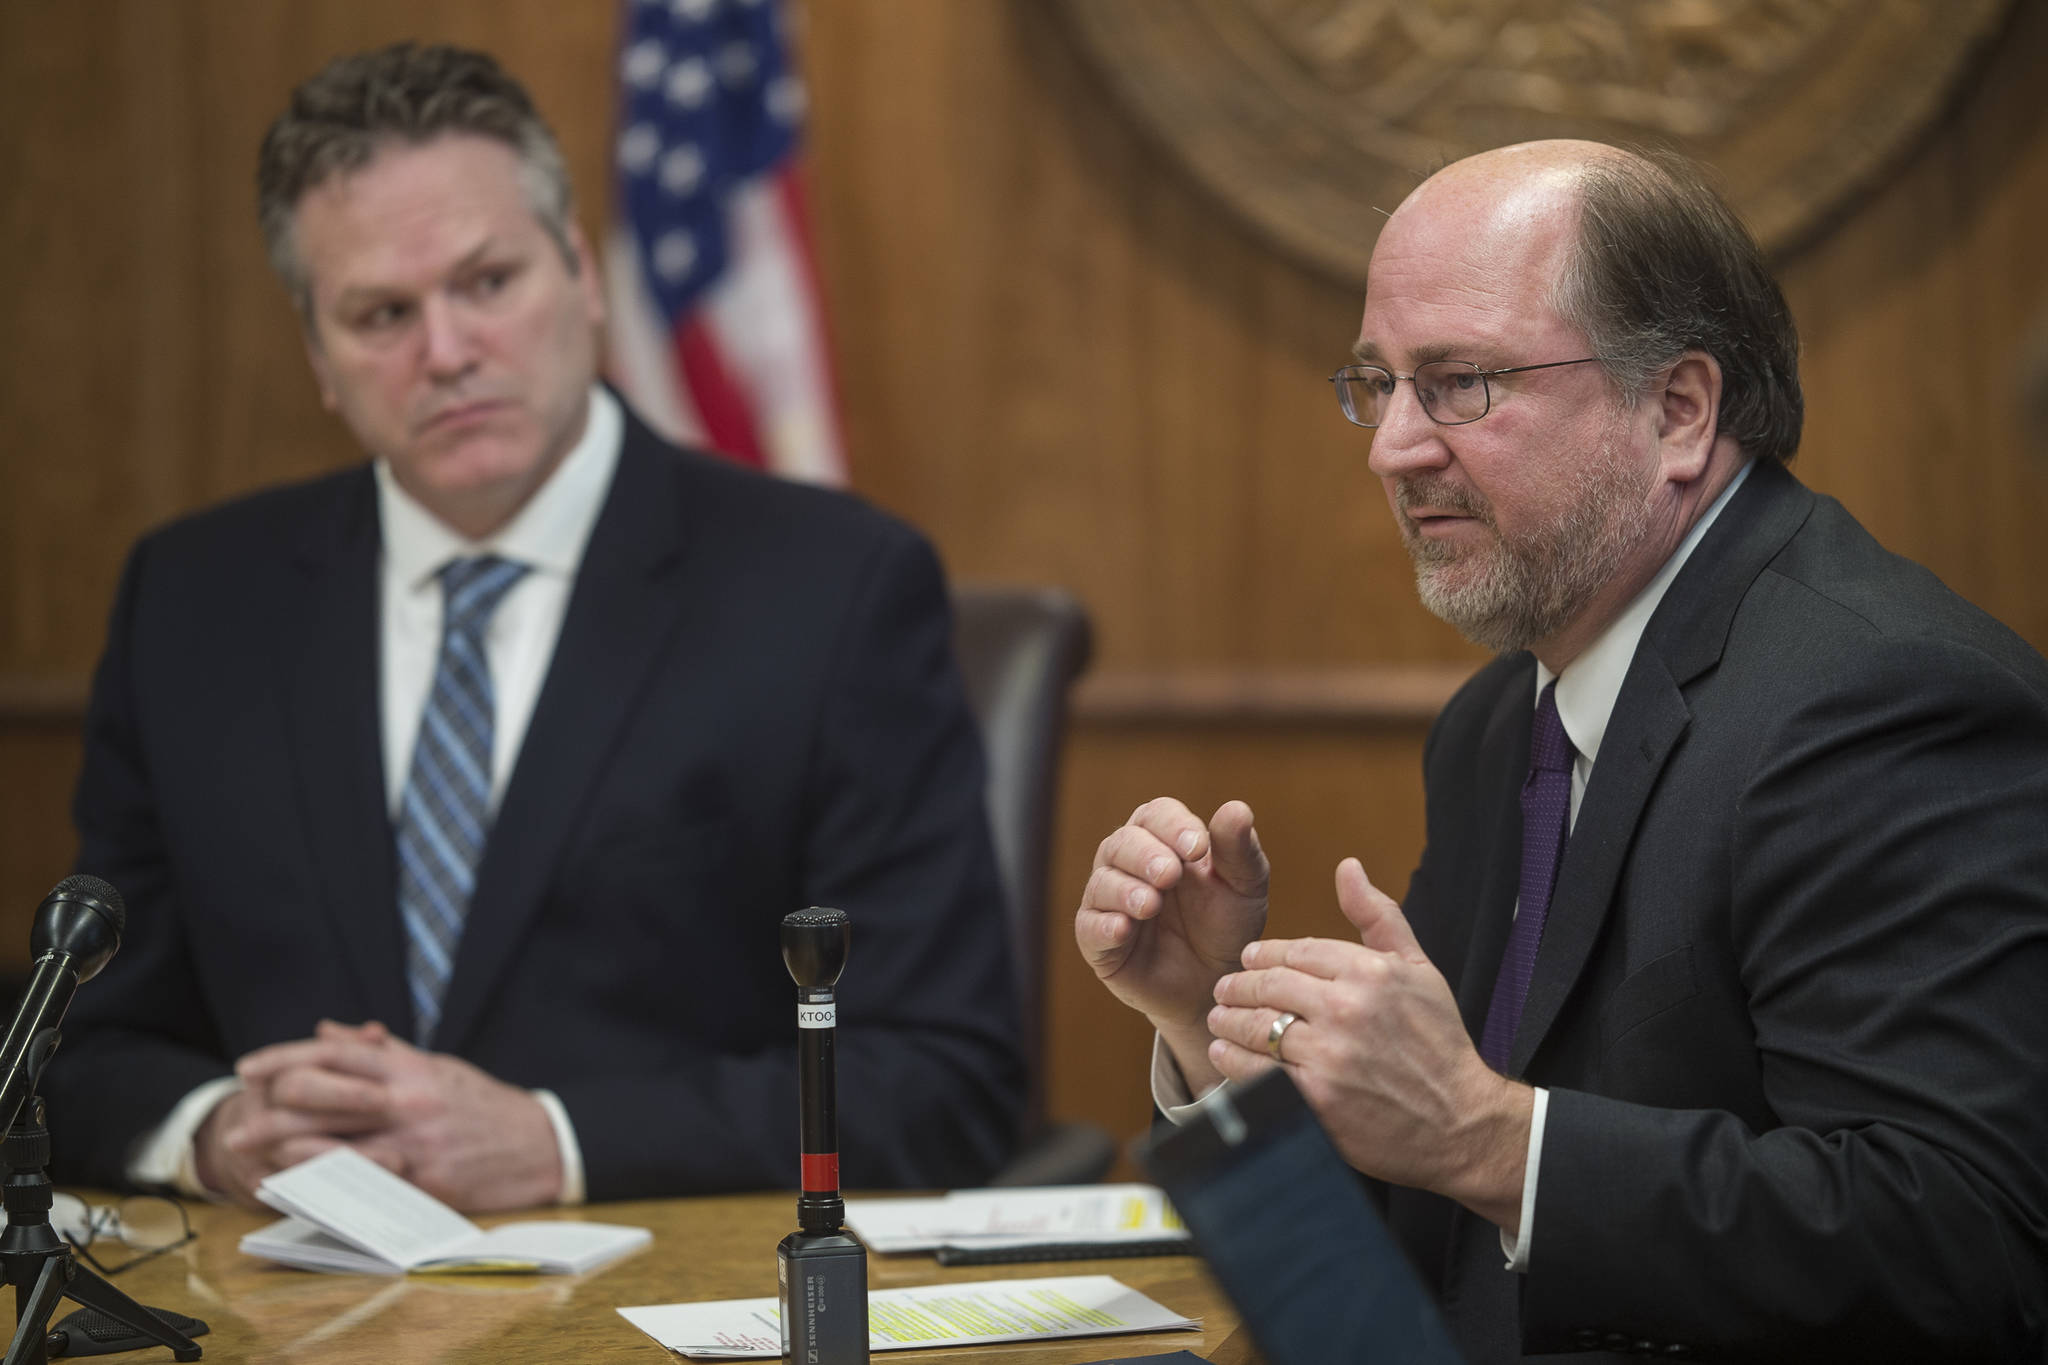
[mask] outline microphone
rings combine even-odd
[[[843,1230],[844,1206],[839,1190],[834,1047],[836,1028],[835,985],[844,968],[850,945],[850,919],[842,910],[815,907],[786,914],[780,927],[783,960],[798,989],[801,1191],[798,1202],[799,1230],[786,1236],[778,1246],[778,1277],[783,1358],[813,1365],[867,1365],[869,1358],[865,1248]]]
[[[74,875],[57,884],[38,908],[30,942],[35,967],[0,1051],[0,1133],[10,1128],[59,1041],[58,1027],[78,985],[96,975],[116,953],[125,924],[125,906],[119,893],[108,883],[88,875]]]

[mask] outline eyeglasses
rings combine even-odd
[[[1425,414],[1440,425],[1461,425],[1476,421],[1490,411],[1490,377],[1588,363],[1602,358],[1587,357],[1579,359],[1485,370],[1468,362],[1448,360],[1420,364],[1411,375],[1400,375],[1380,367],[1365,365],[1345,366],[1330,376],[1345,417],[1356,425],[1370,429],[1381,425],[1399,380],[1411,382]]]
[[[74,1251],[103,1276],[112,1276],[196,1239],[185,1210],[176,1200],[156,1195],[132,1195],[113,1205],[88,1205],[73,1194],[54,1193],[49,1217],[52,1227],[73,1247]],[[89,1247],[115,1241],[138,1253],[111,1267],[95,1257]]]

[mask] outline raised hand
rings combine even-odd
[[[1206,825],[1178,800],[1159,798],[1138,807],[1128,822],[1102,841],[1075,920],[1076,941],[1086,961],[1116,997],[1148,1017],[1172,1051],[1192,1092],[1201,1093],[1221,1078],[1208,1060],[1207,1014],[1217,979],[1237,967],[1242,950],[1264,930],[1270,868],[1257,840],[1251,809],[1240,801],[1227,802]]]

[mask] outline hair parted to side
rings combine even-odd
[[[1788,462],[1798,450],[1803,420],[1796,326],[1756,241],[1694,162],[1659,149],[1630,149],[1622,154],[1593,160],[1580,175],[1579,231],[1551,300],[1561,318],[1583,331],[1617,388],[1633,402],[1653,376],[1693,348],[1715,357],[1723,374],[1718,427],[1754,458]]]
[[[361,169],[385,146],[395,142],[417,145],[449,132],[491,137],[515,151],[526,198],[574,273],[578,266],[570,237],[572,202],[570,181],[558,143],[523,87],[488,54],[446,45],[400,44],[334,60],[294,89],[288,108],[270,125],[261,144],[257,177],[259,217],[270,261],[308,325],[313,318],[309,282],[294,239],[294,215],[302,196],[333,176]]]

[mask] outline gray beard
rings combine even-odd
[[[1651,532],[1647,503],[1648,476],[1637,477],[1622,458],[1617,441],[1603,441],[1600,459],[1581,484],[1565,518],[1512,539],[1500,536],[1490,506],[1465,490],[1419,477],[1397,489],[1402,535],[1416,568],[1417,592],[1423,606],[1472,642],[1497,653],[1521,650],[1556,634],[1570,624]],[[1494,545],[1469,553],[1417,535],[1404,513],[1417,502],[1476,517],[1497,535]]]

